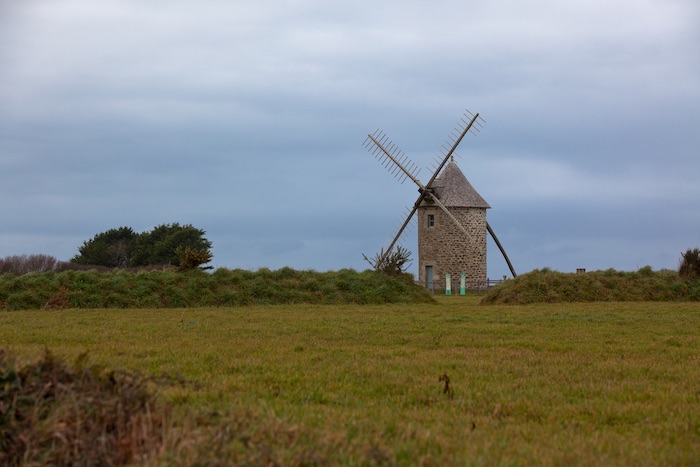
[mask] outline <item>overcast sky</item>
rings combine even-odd
[[[420,167],[424,183],[432,175],[428,167],[466,108],[486,119],[479,136],[466,138],[459,149],[458,166],[492,207],[486,215],[519,274],[544,266],[569,273],[577,268],[635,270],[643,266],[676,269],[682,251],[700,246],[700,8],[697,0],[520,0],[407,2],[270,0],[266,1],[0,0],[0,256],[43,253],[68,261],[88,238],[113,227],[128,226],[139,232],[164,223],[194,224],[213,242],[214,265],[232,268],[366,269],[362,254],[371,255],[388,243],[405,207],[412,205],[418,193],[410,181],[400,184],[361,146],[368,132],[381,128]],[[507,265],[489,238],[489,278],[508,274]],[[415,231],[404,243],[417,259]]]

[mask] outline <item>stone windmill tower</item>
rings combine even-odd
[[[475,288],[486,281],[487,232],[486,211],[490,206],[472,186],[454,161],[452,159],[433,183],[434,194],[467,232],[467,236],[448,215],[429,198],[423,200],[418,209],[418,236],[419,282],[430,289],[445,290],[445,274],[450,274],[450,278],[460,278],[464,273],[467,288]]]
[[[454,161],[455,150],[467,133],[473,131],[475,123],[479,127],[480,114],[473,115],[467,112],[450,139],[450,145],[443,146],[443,151],[435,158],[434,171],[428,183],[423,185],[417,177],[418,168],[379,130],[366,138],[365,147],[402,182],[409,178],[418,186],[419,196],[412,209],[407,211],[404,221],[388,248],[379,254],[375,266],[379,270],[414,218],[414,214],[418,213],[418,258],[419,282],[432,290],[449,290],[453,287],[453,281],[460,280],[460,285],[469,288],[483,287],[487,279],[486,270],[487,232],[491,235],[504,257],[514,277],[515,272],[503,248],[486,220],[486,210],[491,207],[472,186]]]

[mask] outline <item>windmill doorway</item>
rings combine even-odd
[[[425,287],[432,292],[433,290],[434,292],[433,285],[433,266],[425,266]]]

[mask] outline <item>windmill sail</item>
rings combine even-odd
[[[378,130],[373,134],[368,134],[364,146],[384,167],[402,183],[409,177],[415,183],[419,183],[417,177],[420,170],[418,166],[408,159],[408,158],[382,131]]]

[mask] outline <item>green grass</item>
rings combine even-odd
[[[633,272],[618,271],[611,269],[603,271],[594,271],[581,274],[563,273],[548,269],[536,270],[519,276],[513,280],[509,280],[489,290],[482,300],[482,304],[516,304],[574,302],[625,301],[700,301],[700,280],[692,277],[681,277],[677,272],[668,270],[654,271],[647,266]]]
[[[438,298],[438,304],[356,305],[279,305],[230,308],[148,309],[82,309],[0,312],[0,343],[27,363],[48,349],[69,361],[88,351],[91,361],[152,375],[164,372],[182,377],[191,384],[160,389],[160,397],[174,405],[189,429],[172,429],[162,458],[175,462],[254,461],[276,460],[286,465],[310,463],[458,465],[462,464],[693,465],[700,459],[700,304],[688,302],[562,303],[515,306],[477,306],[477,296]],[[451,394],[445,394],[441,375],[449,375]],[[193,436],[197,443],[184,442]]]
[[[113,270],[108,272],[88,271],[77,271],[30,273],[18,276],[10,274],[0,274],[0,309],[15,310],[50,308],[164,308],[222,306],[238,306],[256,304],[291,304],[295,303],[332,304],[428,303],[433,301],[425,289],[414,284],[410,275],[390,276],[374,271],[359,272],[348,269],[327,272],[301,271],[285,268],[274,271],[264,268],[257,271],[233,270],[222,268],[211,273],[195,270],[184,272],[172,270],[131,271]]]

